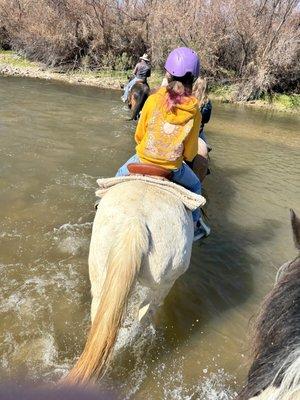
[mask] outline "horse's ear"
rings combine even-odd
[[[300,220],[297,216],[295,212],[291,209],[290,212],[291,217],[291,221],[293,232],[294,240],[296,248],[300,250]]]

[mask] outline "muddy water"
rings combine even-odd
[[[75,87],[44,81],[0,77],[0,257],[1,279],[0,324],[1,377],[24,376],[28,378],[55,381],[69,369],[82,349],[89,320],[90,297],[87,264],[88,248],[94,212],[93,208],[96,177],[113,175],[118,167],[132,153],[134,124],[126,121],[127,111],[119,99],[120,93],[84,87]],[[211,174],[205,182],[205,193],[208,199],[207,211],[212,229],[211,237],[194,246],[190,269],[174,286],[159,314],[157,328],[146,333],[135,346],[116,360],[113,371],[108,374],[105,384],[116,389],[120,398],[232,400],[246,373],[249,349],[249,318],[257,311],[260,301],[272,286],[277,267],[295,254],[289,227],[289,207],[300,210],[299,177],[299,117],[214,104],[212,120],[207,127],[207,136],[213,148],[211,155]]]

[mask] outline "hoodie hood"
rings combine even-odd
[[[166,120],[168,122],[175,125],[179,125],[187,123],[190,119],[194,118],[199,110],[199,105],[198,101],[194,96],[190,96],[182,103],[177,105],[173,112],[164,111],[164,117]],[[162,88],[156,93],[161,97],[161,102],[165,102],[166,88]],[[163,106],[164,110],[166,108]]]

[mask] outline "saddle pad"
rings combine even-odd
[[[102,198],[109,189],[115,185],[130,181],[141,181],[158,188],[178,198],[189,210],[193,211],[199,207],[203,207],[206,202],[205,198],[203,196],[196,194],[181,186],[173,182],[165,180],[151,176],[137,175],[129,175],[131,176],[126,176],[107,178],[102,178],[97,180],[98,186],[99,184],[99,189],[95,192],[96,196]]]

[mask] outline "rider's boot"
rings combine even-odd
[[[207,224],[205,224],[201,216],[200,219],[195,223],[194,228],[194,241],[201,240],[199,239],[207,237],[210,235],[211,229]]]

